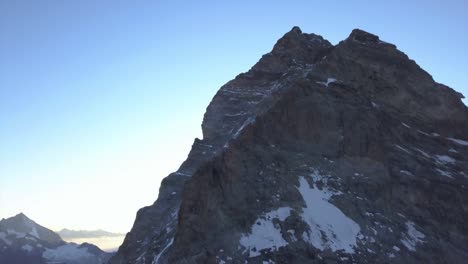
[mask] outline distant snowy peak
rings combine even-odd
[[[0,220],[0,263],[17,263],[26,264],[49,263],[86,264],[105,264],[112,254],[104,252],[94,245],[86,243],[80,245],[73,243],[67,243],[62,240],[58,234],[38,224],[22,213],[13,217]]]
[[[15,218],[18,222],[22,222],[24,226],[32,228],[34,228],[37,224],[26,216],[23,212],[20,213],[13,217],[14,220]]]
[[[0,222],[0,230],[10,234],[14,234],[18,237],[24,237],[31,236],[46,242],[52,246],[56,246],[64,243],[60,236],[48,229],[38,224],[29,218],[25,214],[21,213],[13,217],[6,219],[2,219]]]

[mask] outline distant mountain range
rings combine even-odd
[[[103,251],[93,244],[85,243],[79,244],[66,242],[56,233],[38,224],[22,213],[13,217],[0,220],[0,263],[41,264],[104,264],[113,255]]]
[[[64,228],[63,230],[57,231],[61,238],[65,239],[65,240],[69,239],[84,238],[88,238],[107,237],[118,237],[126,235],[122,233],[114,233],[99,229],[100,230],[72,230]]]

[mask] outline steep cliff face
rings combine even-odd
[[[203,122],[203,140],[196,139],[189,155],[178,171],[163,179],[158,199],[154,204],[139,211],[134,226],[111,263],[463,263],[468,257],[468,229],[465,224],[468,220],[468,109],[461,101],[462,95],[436,81],[394,45],[381,41],[377,36],[355,29],[347,39],[334,46],[318,35],[302,33],[296,26],[275,44],[273,49],[246,73],[241,74],[220,89],[208,107]]]

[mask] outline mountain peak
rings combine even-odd
[[[447,221],[447,219],[466,219],[467,213],[461,210],[468,199],[466,190],[468,165],[468,110],[454,91],[436,82],[410,58],[391,44],[380,41],[378,36],[356,28],[346,40],[334,46],[320,36],[306,33],[295,27],[278,40],[271,52],[264,55],[251,70],[222,86],[209,105],[202,123],[203,139],[195,141],[187,158],[178,171],[169,175],[161,183],[158,201],[138,211],[134,226],[110,263],[139,263],[144,259],[159,263],[293,263],[307,263],[329,258],[342,263],[466,263],[468,232],[463,221]]]
[[[378,36],[360,29],[353,29],[351,33],[348,38],[349,39],[356,41],[363,42],[369,42],[374,43],[379,42],[379,38]]]
[[[303,33],[301,29],[297,26],[294,26],[290,31],[283,35],[283,37],[279,39],[274,47],[272,52],[279,51],[289,50],[296,51],[304,49],[306,50],[315,49],[318,47],[331,46],[331,44],[321,36],[313,33]]]
[[[299,28],[301,27],[295,26],[288,32],[298,34],[302,34],[302,30]]]
[[[16,226],[20,228],[31,228],[37,224],[29,218],[22,212],[21,212],[10,218],[4,219],[1,221],[7,223],[5,222],[15,223],[15,227]]]
[[[52,245],[60,245],[64,243],[61,238],[51,230],[48,229],[38,224],[29,218],[22,212],[14,216],[0,221],[0,231],[13,232],[23,237],[27,236],[31,236],[40,239],[49,243]]]
[[[84,243],[80,245],[73,243],[67,243],[62,240],[58,234],[36,223],[21,212],[14,216],[0,221],[0,263],[72,263],[76,264],[105,263],[111,255],[110,253],[105,253],[96,246],[88,243]]]
[[[258,63],[252,67],[252,70],[264,72],[271,74],[281,74],[288,70],[292,66],[302,66],[315,63],[329,50],[334,46],[320,35],[304,33],[299,27],[295,26],[280,38],[276,43],[270,53],[264,55]]]
[[[30,218],[29,218],[22,212],[19,213],[12,218],[21,219],[26,219],[30,220]]]

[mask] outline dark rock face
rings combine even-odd
[[[92,244],[84,243],[80,245],[73,243],[67,243],[61,239],[59,235],[52,231],[34,222],[22,213],[13,217],[0,220],[0,263],[37,264],[50,264],[48,263],[60,264],[64,263],[71,264],[100,264],[107,263],[112,254],[104,252]]]
[[[465,263],[468,256],[468,191],[468,109],[461,101],[462,95],[436,81],[392,44],[380,41],[378,37],[361,30],[354,30],[347,39],[334,46],[320,36],[302,33],[296,26],[277,42],[272,52],[264,56],[249,72],[241,74],[221,88],[208,107],[202,124],[204,140],[195,140],[188,158],[178,171],[168,176],[162,183],[158,200],[154,204],[139,211],[134,226],[111,263]]]

